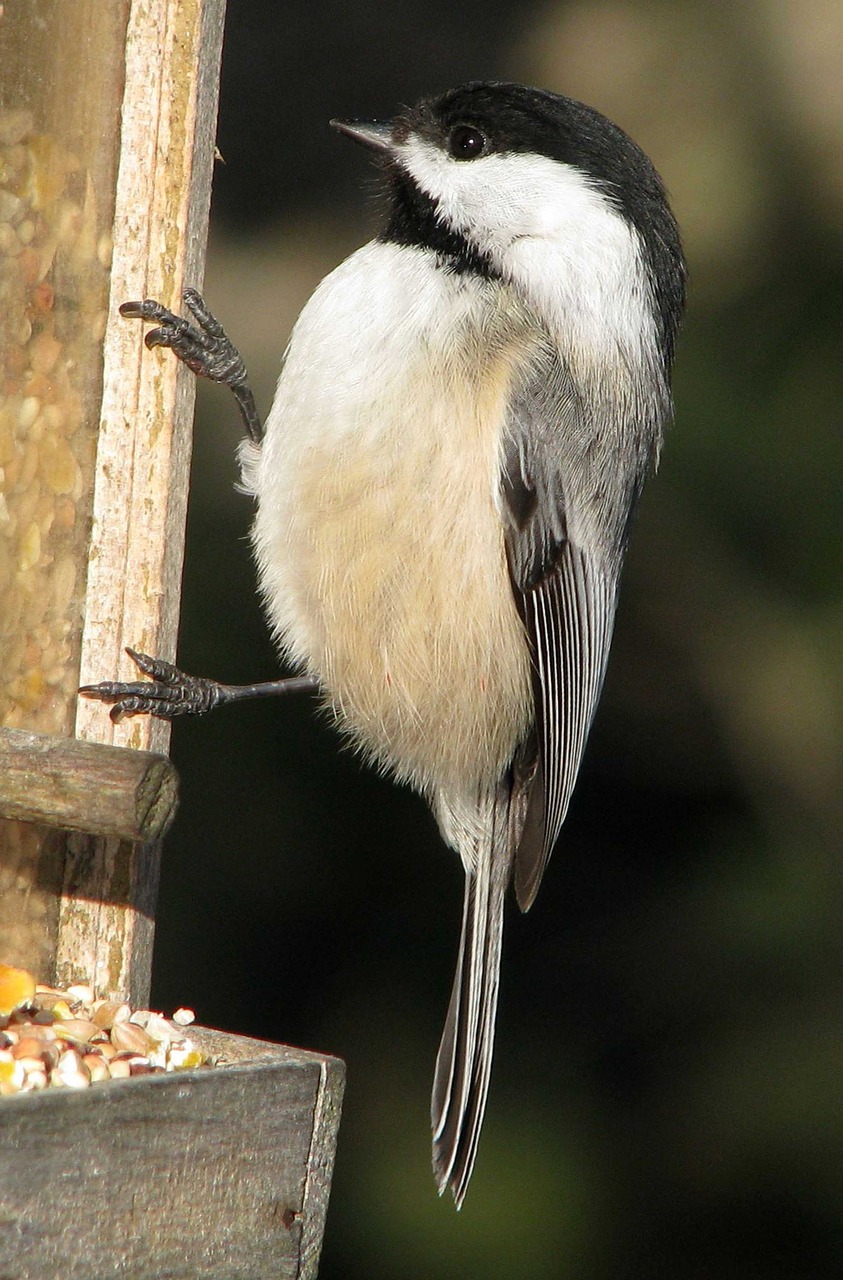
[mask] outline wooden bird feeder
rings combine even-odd
[[[167,753],[169,726],[142,716],[113,725],[102,705],[77,699],[78,684],[136,678],[124,647],[174,658],[190,455],[193,379],[176,361],[145,352],[140,325],[120,319],[120,302],[152,296],[178,312],[184,284],[202,285],[213,159],[225,0],[30,0],[0,7],[0,592],[0,959],[55,985],[88,982],[98,996],[147,1005],[161,840],[176,808],[177,779]],[[40,1280],[42,1276],[158,1278],[308,1277],[316,1275],[345,1071],[336,1059],[211,1032],[201,1032],[225,1066],[0,1099],[0,1274],[4,1280]]]

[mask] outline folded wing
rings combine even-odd
[[[506,521],[506,548],[515,601],[526,628],[533,657],[533,682],[536,713],[535,769],[527,772],[520,804],[523,817],[515,854],[514,879],[519,906],[526,911],[535,898],[546,865],[566,815],[605,674],[614,621],[625,528],[640,485],[603,485],[602,468],[611,463],[598,423],[589,420],[559,359],[553,359],[550,372],[546,367],[514,395],[510,409],[501,488]],[[601,509],[600,486],[605,490],[605,511]]]

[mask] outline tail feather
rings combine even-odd
[[[467,871],[460,948],[452,993],[436,1064],[431,1108],[433,1131],[433,1168],[440,1194],[449,1186],[458,1209],[462,1203],[475,1161],[489,1087],[498,994],[504,901],[511,870],[511,856],[507,802],[501,795],[489,804],[490,816],[486,834],[474,844],[473,870]]]

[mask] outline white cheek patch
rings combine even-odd
[[[399,158],[419,187],[436,201],[444,220],[451,226],[475,240],[479,232],[485,239],[494,238],[503,248],[514,236],[533,233],[535,229],[534,211],[536,203],[509,162],[514,158],[494,155],[470,161],[456,161],[433,144],[412,136],[398,151]]]
[[[434,145],[414,136],[398,149],[399,158],[420,188],[435,200],[445,222],[462,234],[507,277],[539,312],[552,333],[595,350],[619,345],[630,353],[655,340],[651,299],[639,235],[583,171],[541,155],[518,153],[495,154],[468,161],[456,161]]]
[[[432,144],[414,136],[398,149],[398,156],[420,188],[435,199],[447,223],[473,237],[482,237],[501,251],[515,240],[525,236],[547,238],[561,236],[592,235],[597,228],[609,222],[625,222],[583,171],[540,155],[525,153],[494,154],[467,161],[457,161]]]

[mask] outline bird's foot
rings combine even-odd
[[[107,682],[81,687],[79,691],[87,697],[111,703],[110,716],[114,723],[129,715],[148,714],[168,721],[180,715],[202,714],[211,710],[222,700],[221,691],[224,687],[212,680],[188,675],[170,663],[127,648],[127,652],[140,670],[150,680],[134,682]]]
[[[121,316],[154,322],[157,327],[146,333],[144,340],[148,348],[162,346],[171,350],[195,374],[228,386],[235,396],[249,436],[257,444],[262,439],[263,429],[249,385],[247,371],[242,357],[197,290],[188,287],[183,294],[185,303],[195,319],[196,325],[175,314],[153,299],[124,302],[119,308]]]

